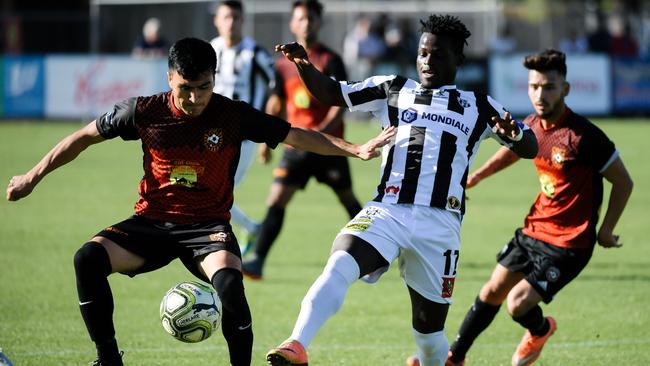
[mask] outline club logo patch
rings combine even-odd
[[[455,282],[455,278],[447,277],[442,277],[443,282],[442,283],[442,295],[441,293],[442,298],[448,298],[452,297]]]
[[[215,232],[217,233],[210,234],[209,238],[211,241],[218,242],[225,242],[229,241],[229,234],[226,232]]]
[[[455,210],[460,209],[461,204],[460,200],[456,197],[454,196],[450,196],[449,198],[448,196],[447,206],[448,208],[453,209]]]
[[[460,105],[464,108],[469,108],[471,106],[469,102],[466,100],[459,97],[457,98],[459,105]]]
[[[566,150],[558,147],[552,147],[551,153],[551,157],[553,165],[557,167],[561,167],[566,160],[566,154],[567,156]]]
[[[204,141],[206,148],[213,152],[217,151],[222,147],[223,143],[223,131],[220,129],[213,129],[206,132],[204,136]]]
[[[394,196],[398,194],[400,190],[400,187],[392,185],[385,187],[385,192],[387,196]]]
[[[409,109],[403,111],[401,117],[402,121],[406,123],[411,123],[417,119],[418,115],[417,111],[413,108],[409,108]]]
[[[545,275],[546,275],[546,279],[550,282],[555,282],[559,279],[561,274],[559,269],[555,267],[551,267],[547,269]]]

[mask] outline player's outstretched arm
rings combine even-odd
[[[312,152],[324,155],[335,155],[355,157],[365,160],[369,160],[373,158],[378,157],[381,153],[379,149],[389,143],[396,133],[396,128],[392,126],[381,131],[381,133],[364,144],[360,145],[351,143],[343,139],[313,130],[293,127],[290,130],[284,142],[298,149]]]
[[[312,95],[321,102],[328,105],[343,106],[347,106],[343,97],[339,83],[318,71],[309,60],[305,49],[299,44],[295,42],[294,43],[275,45],[275,52],[281,52],[287,59],[295,64],[302,80],[309,90]]]
[[[478,184],[482,180],[506,168],[519,160],[519,156],[506,147],[502,147],[478,169],[468,176],[466,188],[470,188]]]
[[[25,174],[12,177],[6,190],[6,196],[8,201],[16,201],[30,194],[36,185],[49,173],[59,167],[73,160],[84,150],[89,146],[106,140],[99,133],[96,126],[96,120],[83,127],[63,139],[42,158],[40,162],[33,167],[30,171]]]
[[[608,166],[602,173],[605,178],[612,184],[607,210],[604,217],[598,233],[598,244],[606,248],[615,247],[619,247],[623,244],[618,242],[619,236],[612,233],[624,209],[633,189],[633,182],[622,161],[619,157]]]
[[[505,112],[504,120],[497,116],[491,118],[495,123],[495,132],[499,135],[508,139],[512,144],[511,150],[515,152],[520,158],[532,159],[537,155],[538,149],[538,145],[537,140],[532,130],[522,130],[514,119],[512,119],[509,112]]]

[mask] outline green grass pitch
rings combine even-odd
[[[141,171],[140,143],[115,140],[88,148],[76,161],[47,176],[29,197],[18,202],[0,202],[0,345],[17,366],[42,365],[85,365],[96,357],[78,310],[72,259],[76,249],[100,229],[131,215]],[[648,120],[595,120],[616,143],[635,182],[635,191],[616,230],[625,246],[619,249],[596,248],[592,261],[580,277],[563,290],[543,311],[556,317],[559,327],[538,361],[538,365],[650,365],[650,262],[648,258],[650,179],[648,139],[650,132]],[[283,231],[271,253],[263,282],[245,282],[254,318],[255,339],[253,365],[263,365],[265,352],[289,336],[302,298],[326,261],[332,239],[348,218],[331,191],[311,181],[305,191],[296,195],[288,210]],[[416,349],[411,335],[409,297],[394,267],[376,285],[353,284],[341,311],[325,325],[310,347],[311,365],[400,365]],[[494,256],[521,223],[540,187],[531,161],[523,161],[467,192],[470,198],[463,228],[461,257],[453,304],[447,322],[447,338],[453,339],[464,314],[495,265]],[[116,303],[115,318],[118,339],[127,365],[228,365],[226,344],[220,332],[205,342],[191,345],[178,342],[164,332],[158,318],[158,305],[166,290],[179,281],[194,279],[177,260],[164,269],[134,278],[114,274],[110,279]],[[4,188],[12,175],[23,173],[34,165],[57,141],[82,125],[74,123],[19,122],[0,122],[0,181]],[[523,331],[502,309],[489,329],[481,335],[470,352],[468,365],[507,365]],[[276,151],[272,166],[255,165],[236,195],[237,203],[257,220],[264,215],[271,171],[280,153]],[[355,159],[352,163],[355,192],[361,201],[371,200],[379,175],[379,160],[364,162]],[[377,124],[352,123],[348,125],[348,138],[359,143],[377,132]],[[474,169],[499,147],[493,141],[485,141],[475,163]]]

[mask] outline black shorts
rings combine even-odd
[[[148,219],[135,215],[125,220],[100,231],[97,235],[111,240],[121,247],[143,258],[145,262],[143,266],[132,272],[123,273],[133,277],[138,274],[152,271],[165,266],[178,257],[188,270],[200,279],[209,281],[200,271],[196,262],[196,258],[212,252],[225,250],[236,255],[241,258],[240,250],[235,236],[229,223],[224,221],[216,221],[192,224],[178,224]]]
[[[349,165],[346,157],[342,156],[326,156],[294,149],[286,148],[283,157],[278,166],[274,171],[274,181],[286,185],[297,186],[303,189],[312,175],[319,181],[327,185],[336,190],[340,190],[347,189],[352,187],[351,177]]]
[[[538,292],[542,297],[544,302],[548,303],[553,299],[554,295],[575,278],[585,267],[591,258],[592,249],[585,249],[577,250],[558,247],[536,239],[524,234],[520,228],[516,230],[515,235],[511,240],[497,255],[497,262],[512,271],[524,273],[526,279]]]

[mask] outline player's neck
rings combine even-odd
[[[232,48],[240,43],[242,39],[242,37],[225,37],[223,38],[224,42],[224,45],[228,48]]]
[[[298,40],[296,41],[306,49],[311,49],[317,46],[318,45],[318,41],[315,37],[315,39],[304,39]]]
[[[565,104],[562,104],[553,115],[546,118],[541,118],[541,124],[544,129],[549,129],[558,126],[562,125],[565,119],[568,109]]]

